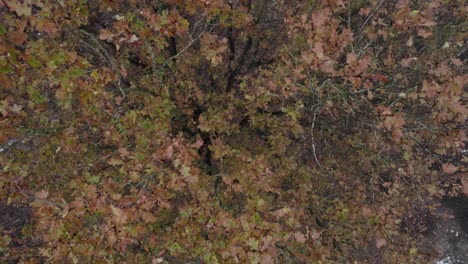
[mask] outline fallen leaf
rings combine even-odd
[[[15,30],[17,31],[10,31],[9,34],[9,40],[15,44],[18,45],[22,45],[25,41],[26,43],[27,38],[27,34],[24,32],[20,30]]]
[[[375,82],[376,81],[384,83],[387,83],[389,81],[387,76],[383,74],[379,73],[375,74],[372,78]]]
[[[428,38],[428,37],[432,36],[432,31],[424,30],[425,29],[421,29],[419,30],[418,31],[418,36],[420,36],[424,38]]]
[[[386,245],[386,240],[383,238],[377,238],[375,244],[378,249],[379,249]]]
[[[142,220],[146,223],[151,223],[156,222],[157,219],[156,218],[154,215],[148,212],[142,212],[141,215]]]
[[[113,215],[113,219],[116,225],[124,224],[126,222],[127,218],[124,211],[121,209],[112,205],[110,205]]]
[[[468,177],[463,179],[462,180],[462,188],[464,195],[468,197]]]
[[[413,46],[414,42],[413,40],[413,36],[410,36],[406,43],[407,46],[409,47]]]
[[[264,253],[266,254],[263,254],[261,258],[261,262],[262,264],[266,264],[275,263],[274,259],[272,255],[268,253]]]
[[[106,29],[101,29],[99,35],[99,39],[104,40],[113,40],[113,39],[115,36],[116,35],[112,32]]]
[[[0,144],[3,144],[7,142],[8,140],[7,136],[5,135],[3,134],[5,133],[0,132]]]
[[[451,62],[456,66],[459,67],[463,65],[463,63],[460,59],[456,58],[451,58]]]
[[[404,67],[409,67],[409,66],[412,62],[413,61],[417,59],[418,58],[405,58],[407,59],[402,59],[400,62],[400,64]]]
[[[204,142],[204,140],[200,137],[198,135],[196,142],[191,145],[191,147],[198,149],[203,146]]]
[[[42,190],[40,191],[35,193],[35,197],[41,199],[47,199],[48,195],[48,192],[44,190]]]
[[[312,50],[316,55],[319,59],[323,60],[328,59],[328,57],[324,55],[323,43],[321,42],[317,42]]]
[[[368,217],[372,215],[372,211],[369,207],[365,206],[363,206],[362,209],[362,214],[364,217]]]
[[[9,0],[11,1],[6,1],[6,3],[10,10],[11,11],[15,12],[18,16],[24,16],[28,17],[31,16],[32,8],[30,4],[30,1],[24,1],[24,3],[19,2],[21,1],[15,0]]]
[[[23,108],[23,106],[15,104],[14,103],[11,107],[10,105],[10,111],[11,111],[17,114],[20,113]]]
[[[442,169],[444,173],[448,174],[452,174],[456,172],[457,170],[458,172],[458,167],[450,163],[446,163],[442,165]]]
[[[295,232],[293,236],[296,241],[300,243],[304,243],[306,240],[306,239],[305,235],[299,232]]]
[[[44,32],[50,35],[54,35],[58,30],[57,26],[52,22],[47,20],[42,20],[41,22],[36,25],[36,29],[41,32]]]
[[[321,235],[317,230],[313,229],[312,231],[311,238],[314,240],[318,240],[316,239],[320,238]]]
[[[291,211],[290,208],[286,207],[281,209],[275,210],[276,211],[272,212],[272,216],[273,215],[278,218],[282,217],[289,213]]]

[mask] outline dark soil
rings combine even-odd
[[[22,261],[27,261],[32,252],[35,252],[41,244],[41,241],[35,241],[31,236],[24,235],[23,228],[32,223],[32,209],[28,206],[7,205],[4,201],[0,201],[0,237],[9,237],[10,241],[7,246],[7,249],[4,248],[0,253],[0,263],[22,263]],[[35,259],[42,263],[43,263],[44,259]]]
[[[20,235],[22,227],[30,222],[32,214],[31,207],[21,206],[8,205],[5,203],[0,201],[0,227],[4,230],[1,232],[8,232],[9,234],[13,234],[17,236]]]
[[[439,211],[439,213],[434,216],[435,227],[430,237],[439,253],[439,263],[444,264],[468,263],[468,197],[462,196],[459,197],[442,199],[441,203],[442,205]]]

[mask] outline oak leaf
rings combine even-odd
[[[450,163],[446,163],[442,165],[442,169],[444,173],[448,174],[452,174],[456,172],[457,170],[458,172],[458,167]]]
[[[11,11],[15,12],[18,16],[24,16],[28,17],[31,16],[32,10],[31,2],[30,0],[21,2],[17,0],[8,0],[10,1],[6,1],[6,3],[10,10]]]
[[[293,234],[294,239],[298,242],[301,243],[302,243],[306,242],[306,238],[305,235],[299,232],[297,232]]]
[[[121,209],[112,205],[110,205],[111,210],[113,214],[113,220],[116,225],[120,225],[125,223],[127,221],[127,217],[124,211]]]
[[[383,238],[378,238],[377,240],[376,238],[375,244],[378,249],[379,249],[386,245],[387,243],[385,239]]]

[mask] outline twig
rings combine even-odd
[[[84,30],[80,30],[81,36],[78,40],[81,43],[87,47],[100,57],[106,62],[113,72],[117,74],[118,79],[117,82],[117,86],[122,95],[123,98],[125,98],[125,93],[121,86],[122,74],[118,71],[114,60],[107,51],[97,38],[93,35],[89,33]],[[85,41],[82,36],[86,36],[96,47],[93,46]]]
[[[364,22],[361,26],[357,35],[358,36],[357,38],[361,37],[362,32],[365,27],[370,20],[380,8],[384,1],[385,0],[381,0],[377,6],[374,9],[371,13],[372,14],[369,14]]]
[[[314,137],[314,129],[316,117],[317,113],[319,109],[319,107],[317,107],[317,108],[314,112],[311,128],[311,134],[312,146],[314,158],[317,164],[320,168],[322,168],[321,163],[320,163],[316,154],[315,142]]]
[[[199,39],[200,39],[202,35],[206,32],[206,25],[205,25],[202,31],[199,35],[192,39],[191,40],[181,51],[174,55],[168,58],[163,64],[163,65],[167,65],[168,62],[176,59],[181,55],[189,48]]]
[[[17,182],[15,182],[16,185],[20,193],[25,197],[29,199],[34,199],[51,206],[58,208],[62,210],[64,209],[63,206],[60,205],[50,200],[46,199],[39,198],[35,196],[30,194],[25,191],[19,186]]]

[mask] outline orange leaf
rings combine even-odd
[[[388,77],[385,75],[378,73],[376,74],[371,78],[375,81],[381,82],[383,83],[387,83],[388,81]]]
[[[0,144],[3,144],[7,142],[8,140],[8,139],[4,134],[0,132]]]

